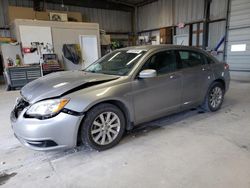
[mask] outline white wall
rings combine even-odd
[[[44,26],[51,27],[52,38],[54,50],[56,54],[57,54],[60,61],[62,62],[63,58],[62,57],[62,50],[63,44],[80,44],[79,36],[82,35],[93,35],[97,36],[98,45],[99,49],[98,50],[99,58],[101,54],[100,49],[99,24],[91,23],[67,22],[59,22],[41,21],[25,20],[17,19],[12,26],[13,30],[12,34],[13,33],[15,33],[15,35],[18,41],[21,41],[20,33],[19,29],[18,29],[20,25],[35,26]],[[82,64],[74,65],[73,63],[65,61],[64,63],[66,70],[75,70],[82,69]]]

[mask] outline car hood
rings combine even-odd
[[[29,83],[22,88],[21,93],[24,99],[31,103],[33,103],[41,100],[50,98],[59,97],[81,89],[106,82],[119,78],[119,76],[100,74],[84,72],[85,71],[62,71],[64,72],[59,72],[50,74],[35,80]]]

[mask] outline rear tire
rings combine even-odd
[[[100,151],[108,149],[118,144],[122,137],[124,133],[125,129],[125,118],[122,112],[119,108],[114,105],[108,103],[104,103],[96,106],[89,110],[86,115],[82,125],[80,134],[81,136],[82,143],[86,146],[93,149]]]
[[[223,84],[219,82],[213,82],[208,91],[202,106],[203,109],[207,111],[214,112],[220,109],[224,99],[224,94],[225,92]]]

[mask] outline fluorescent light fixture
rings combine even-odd
[[[117,53],[112,57],[107,61],[109,61],[113,60],[116,56],[120,54],[122,52],[119,52]]]
[[[126,64],[127,66],[133,62],[139,57],[143,54],[140,54],[138,55]]]
[[[238,44],[234,45],[231,45],[231,52],[241,52],[246,51],[246,44]]]
[[[68,82],[62,82],[64,83],[60,83],[58,84],[53,86],[53,88],[58,88],[68,84]]]

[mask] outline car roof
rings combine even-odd
[[[120,49],[118,50],[146,50],[148,51],[151,50],[149,51],[153,50],[151,51],[162,49],[178,49],[189,50],[193,50],[201,52],[201,51],[205,52],[204,51],[196,47],[188,46],[178,45],[166,44],[163,44],[159,45],[150,45],[134,46],[128,47]]]

